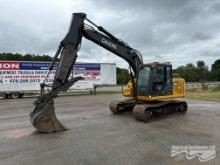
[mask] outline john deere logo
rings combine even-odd
[[[102,38],[102,43],[104,43],[106,45],[115,49],[117,49],[117,45],[113,43],[112,42],[107,40],[108,39]]]

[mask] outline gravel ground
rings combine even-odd
[[[57,115],[60,120],[69,130],[64,132],[49,134],[41,134],[35,131],[29,121],[29,114],[33,108],[32,102],[35,98],[29,98],[13,100],[0,100],[0,165],[53,165],[58,164],[67,165],[74,164],[78,165],[124,164],[128,165],[143,164],[147,164],[151,165],[156,164],[201,164],[197,158],[190,160],[184,158],[177,161],[171,158],[171,149],[173,145],[215,145],[217,151],[216,158],[208,161],[203,164],[220,164],[219,150],[220,146],[220,103],[214,102],[195,100],[186,100],[189,106],[189,110],[185,115],[181,114],[174,114],[161,117],[156,117],[149,123],[143,123],[135,120],[130,112],[119,115],[112,115],[107,107],[112,100],[122,99],[121,94],[100,94],[95,96],[65,96],[57,98],[55,102]]]

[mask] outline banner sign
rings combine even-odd
[[[0,91],[4,90],[9,90],[9,88],[20,88],[22,90],[39,90],[40,88],[40,83],[42,83],[47,75],[50,64],[49,62],[42,62],[16,61],[10,62],[12,61],[0,61]],[[97,83],[98,85],[101,81],[101,68],[100,64],[92,63],[76,63],[73,67],[70,77],[76,77],[81,76],[85,78],[80,82],[84,82],[81,84],[87,84],[86,86],[84,85],[84,87],[88,86],[92,87],[92,84]],[[55,75],[58,64],[56,63],[47,80],[46,83],[52,83]],[[88,82],[89,82],[90,85],[88,85]],[[9,85],[11,84],[12,86]]]

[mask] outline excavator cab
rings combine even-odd
[[[169,62],[164,63],[154,62],[155,63],[146,64],[142,65],[139,69],[139,72],[136,81],[136,94],[135,94],[138,100],[147,101],[154,101],[166,99],[171,99],[180,97],[184,97],[185,93],[185,82],[183,78],[174,78],[172,72],[172,66]],[[123,95],[127,97],[133,97],[134,95],[134,91],[132,81],[129,81],[127,85],[123,92]]]
[[[138,75],[137,84],[137,95],[140,96],[150,96],[152,97],[157,96],[161,96],[172,95],[173,86],[172,81],[172,66],[168,63],[151,63],[153,64],[148,64],[144,65],[141,67]]]

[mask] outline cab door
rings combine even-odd
[[[172,95],[173,86],[172,81],[172,66],[170,65],[157,65],[152,68],[151,77],[151,96],[159,96]]]
[[[145,66],[141,68],[140,68],[138,76],[136,90],[137,88],[137,95],[140,96],[149,96],[150,94],[150,83],[151,67],[149,66]]]

